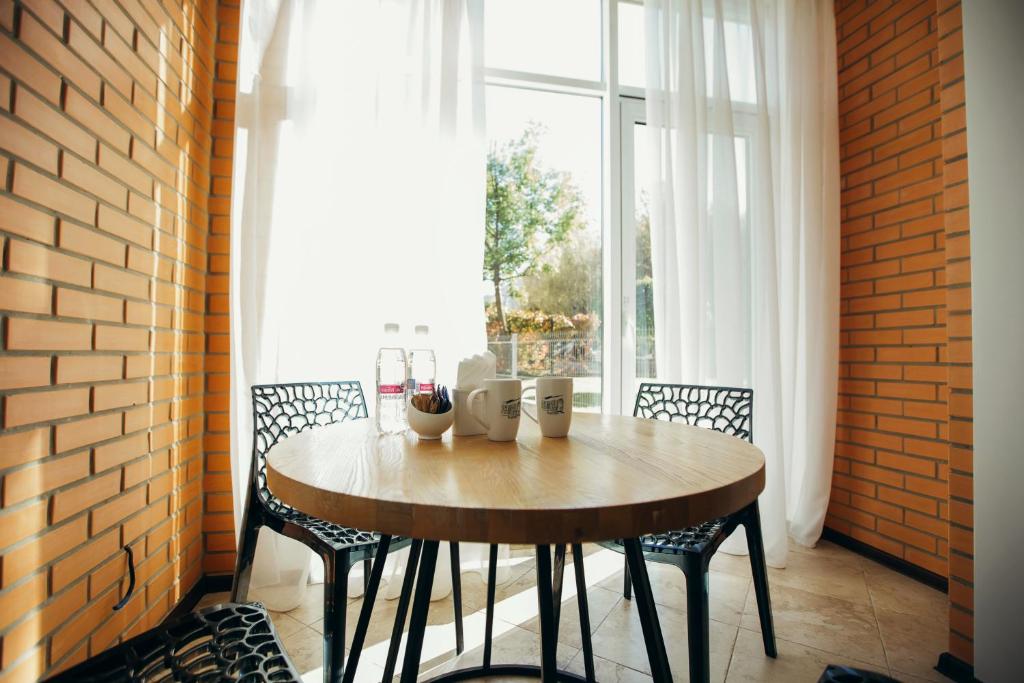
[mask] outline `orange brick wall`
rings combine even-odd
[[[203,569],[204,468],[219,465],[204,458],[207,383],[205,355],[208,306],[224,304],[207,295],[208,275],[225,249],[209,231],[225,233],[211,213],[222,215],[226,192],[213,141],[223,97],[222,64],[235,61],[217,42],[219,13],[213,0],[0,0],[0,244],[4,256],[0,276],[0,478],[0,680],[31,680],[75,662],[158,623],[201,576]],[[125,544],[134,549],[138,578],[134,597],[121,612],[110,611],[126,585]]]
[[[208,254],[206,329],[207,337],[205,409],[206,413],[204,498],[205,502],[204,526],[205,538],[204,569],[206,573],[232,573],[234,568],[235,544],[229,459],[230,455],[229,420],[229,331],[228,294],[230,199],[232,176],[234,109],[238,45],[239,5],[237,0],[222,1],[218,10],[217,65],[214,84],[213,141],[211,166],[210,231]]]
[[[973,663],[973,441],[971,289],[966,127],[961,2],[957,0],[940,0],[937,17],[943,165],[944,230],[945,234],[948,386],[949,496],[949,560],[948,567],[950,610],[950,653],[969,663]]]
[[[833,485],[827,526],[944,577],[951,577],[951,652],[970,662],[971,566],[971,461],[970,292],[962,51],[958,0],[837,0],[836,5],[839,79],[842,209],[840,394]]]

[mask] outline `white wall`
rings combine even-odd
[[[1024,0],[964,0],[963,11],[973,295],[975,568],[975,676],[986,683],[1020,680],[1021,653],[1024,646],[1024,38]]]

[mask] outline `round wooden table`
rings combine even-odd
[[[683,528],[738,511],[756,500],[764,485],[764,455],[752,444],[717,432],[676,423],[630,417],[576,413],[568,438],[544,438],[531,420],[522,420],[517,442],[489,442],[485,436],[453,437],[449,431],[441,441],[420,441],[414,433],[378,436],[371,420],[359,420],[308,430],[283,440],[268,453],[267,479],[272,492],[285,503],[302,511],[345,526],[379,531],[386,540],[399,535],[423,541],[401,681],[416,681],[439,541],[531,544],[537,547],[538,601],[541,624],[542,667],[487,667],[446,674],[442,680],[462,680],[483,675],[540,675],[545,680],[584,680],[555,668],[556,624],[552,587],[551,546],[622,538],[654,678],[671,675],[638,538],[645,533]]]

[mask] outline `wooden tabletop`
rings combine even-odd
[[[441,441],[421,441],[413,434],[379,436],[369,418],[312,429],[283,440],[269,452],[267,473],[270,490],[284,502],[307,513],[346,526],[421,539],[536,544],[607,540],[684,527],[734,512],[753,501],[764,487],[764,458],[759,449],[738,438],[682,424],[630,417],[577,413],[568,438],[543,438],[531,420],[522,420],[517,442],[489,442],[485,436],[453,437],[449,431]]]

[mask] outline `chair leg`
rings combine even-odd
[[[370,575],[372,571],[372,560],[369,556],[363,559],[363,590],[365,594],[369,587],[370,581]]]
[[[755,592],[764,647],[766,655],[773,658],[777,657],[775,637],[768,579],[758,505],[756,500],[748,509],[743,522],[750,558]]]
[[[695,683],[709,683],[710,679],[709,606],[708,593],[708,569],[703,557],[699,555],[685,555],[682,566],[686,582],[690,682]]]
[[[243,517],[243,527],[238,552],[236,558],[236,566],[234,574],[231,598],[233,602],[244,602],[248,592],[257,544],[259,532],[262,525],[260,515],[247,504],[247,508]]]
[[[485,634],[483,658],[483,670],[490,669],[491,661],[493,629],[495,605],[496,580],[497,558],[498,546],[492,543],[489,548],[488,574],[485,619]]]
[[[624,574],[623,597],[628,600],[631,600],[632,586],[628,560],[624,559]]]
[[[345,641],[348,573],[351,566],[348,551],[342,551],[336,554],[330,552],[324,556],[325,573],[324,596],[324,634],[323,645],[324,679],[325,683],[334,683],[341,680],[344,673]]]
[[[371,570],[368,575],[368,582],[366,586],[347,664],[344,672],[343,683],[353,683],[356,671],[365,639],[391,541],[391,537],[387,535],[381,535],[377,550],[373,558]]]
[[[572,545],[573,560],[577,592],[578,607],[580,622],[582,645],[586,678],[589,683],[596,681],[595,676],[591,629],[587,593],[587,589],[584,570],[582,545],[578,543]]]
[[[387,655],[384,673],[382,680],[389,683],[393,680],[397,661],[398,653],[408,611],[409,604],[412,598],[413,588],[423,541],[414,538],[410,547],[405,573],[397,607],[394,625]]]
[[[450,542],[450,555],[452,578],[453,593],[454,615],[456,638],[456,654],[462,654],[465,648],[463,622],[461,578],[461,564],[459,550],[459,544],[456,542]]]

